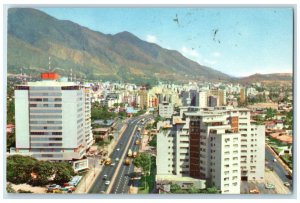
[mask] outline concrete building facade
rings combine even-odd
[[[171,118],[173,114],[174,110],[173,104],[171,103],[164,102],[160,104],[159,105],[159,115],[162,117],[167,118]]]
[[[15,87],[15,103],[16,131],[16,147],[15,152],[32,156],[41,160],[77,160],[82,159],[85,154],[87,149],[93,144],[93,138],[91,129],[90,112],[90,98],[89,87],[84,87],[71,82],[59,82],[55,80],[44,80],[36,82],[29,82],[25,85],[19,85]]]
[[[240,194],[240,180],[262,180],[264,177],[264,145],[265,134],[264,127],[251,122],[250,117],[250,110],[243,108],[234,109],[229,107],[202,108],[194,109],[196,108],[183,107],[180,116],[173,116],[172,123],[163,122],[159,123],[159,132],[157,135],[157,175],[174,175],[183,177],[188,176],[197,179],[206,180],[208,186],[216,186],[222,193],[231,194]]]

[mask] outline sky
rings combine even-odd
[[[293,8],[246,8],[189,8],[184,8],[37,8],[58,19],[70,20],[81,25],[106,34],[115,34],[123,31],[127,31],[148,42],[155,43],[164,48],[178,51],[186,57],[203,65],[213,68],[229,75],[238,77],[242,76],[246,76],[257,73],[265,74],[270,73],[293,73]]]

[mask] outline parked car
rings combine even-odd
[[[116,158],[115,161],[118,162],[119,160],[119,158]]]
[[[51,184],[53,185],[49,185],[47,189],[48,189],[48,192],[54,192],[54,190],[60,190],[61,188],[61,186],[56,184]]]
[[[104,181],[105,180],[107,179],[107,175],[106,173],[103,177]]]
[[[108,179],[106,182],[105,180],[105,185],[109,185],[110,183],[110,181]]]
[[[77,189],[73,186],[67,186],[63,188],[60,189],[63,191],[67,191],[70,192],[68,191],[72,192],[76,190]]]
[[[259,190],[255,189],[253,189],[249,191],[251,195],[252,194],[259,194]]]
[[[115,163],[112,163],[111,166],[115,166]]]
[[[290,183],[289,182],[285,182],[283,183],[286,187],[290,187]]]
[[[275,187],[275,185],[270,183],[266,183],[265,186],[266,189],[274,189]]]

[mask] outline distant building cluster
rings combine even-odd
[[[111,126],[114,120],[98,120],[93,122],[99,126],[92,131],[91,122],[91,104],[106,106],[109,111],[119,112],[124,111],[128,117],[142,110],[151,111],[160,116],[160,120],[157,124],[157,152],[156,163],[157,167],[156,182],[157,189],[168,188],[173,183],[179,184],[184,189],[192,185],[199,189],[210,187],[216,187],[222,194],[240,194],[241,181],[258,180],[264,180],[265,164],[265,135],[287,143],[292,143],[292,136],[291,123],[287,122],[286,114],[280,114],[292,111],[291,95],[281,95],[285,102],[275,102],[269,101],[273,93],[265,89],[258,83],[253,86],[243,86],[239,84],[206,83],[200,84],[192,83],[180,85],[160,83],[150,88],[140,85],[116,82],[97,82],[86,84],[75,82],[70,82],[65,78],[59,78],[56,73],[42,73],[42,80],[15,86],[15,125],[9,125],[8,129],[11,134],[15,126],[16,138],[16,146],[10,150],[11,154],[22,154],[31,156],[40,160],[63,161],[71,161],[76,171],[88,168],[87,152],[95,141],[101,141],[111,135],[111,127],[103,128],[104,121],[107,126]],[[279,111],[272,118],[269,114],[273,111]],[[258,98],[260,102],[250,103],[248,102]],[[291,148],[283,150],[291,152]]]

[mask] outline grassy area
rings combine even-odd
[[[284,161],[284,162],[288,164],[289,168],[293,169],[293,163],[292,156],[288,155],[282,155],[281,157]]]

